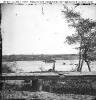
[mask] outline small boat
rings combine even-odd
[[[63,65],[67,64],[63,62]]]
[[[44,62],[47,63],[52,63],[56,60],[50,59],[45,59]]]

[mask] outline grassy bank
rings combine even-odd
[[[66,79],[68,80],[61,80],[63,81],[58,80],[52,81],[53,80],[47,81],[44,82],[44,86],[43,87],[45,88],[42,88],[46,91],[47,90],[48,92],[48,87],[50,87],[49,91],[51,89],[52,92],[61,94],[64,93],[68,93],[66,94],[70,93],[77,94],[86,95],[84,94],[92,95],[96,95],[96,80],[88,80],[90,79],[86,80],[76,79],[77,80],[70,79]]]

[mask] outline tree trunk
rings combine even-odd
[[[77,71],[80,71],[81,63],[81,50],[80,48],[79,57],[79,62],[78,66]]]
[[[81,63],[81,55],[79,53],[79,62],[78,66],[77,71],[80,71]]]
[[[82,70],[82,68],[84,60],[82,58],[82,60],[80,68],[80,73]]]
[[[81,53],[82,41],[80,41],[80,45],[79,54],[79,62],[78,66],[77,71],[80,71],[81,63]]]
[[[91,71],[91,69],[88,61],[86,59],[86,61],[89,71]]]
[[[89,71],[91,71],[90,64],[89,66],[89,61],[87,60],[88,56],[87,58],[88,47],[86,46],[85,45],[84,57],[86,63],[88,67]]]

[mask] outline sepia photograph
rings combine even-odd
[[[0,100],[96,100],[96,4],[89,1],[84,2],[70,1],[23,1],[11,2],[5,1],[4,3],[0,4],[1,8],[1,28],[0,43],[3,46],[0,46],[0,51],[2,48],[2,73],[0,76]]]

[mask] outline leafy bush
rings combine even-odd
[[[2,73],[9,73],[22,72],[23,70],[18,68],[17,65],[16,61],[14,62],[3,62],[2,65]]]
[[[13,73],[14,71],[13,72],[12,67],[8,66],[8,64],[6,63],[4,64],[2,64],[2,73]]]

